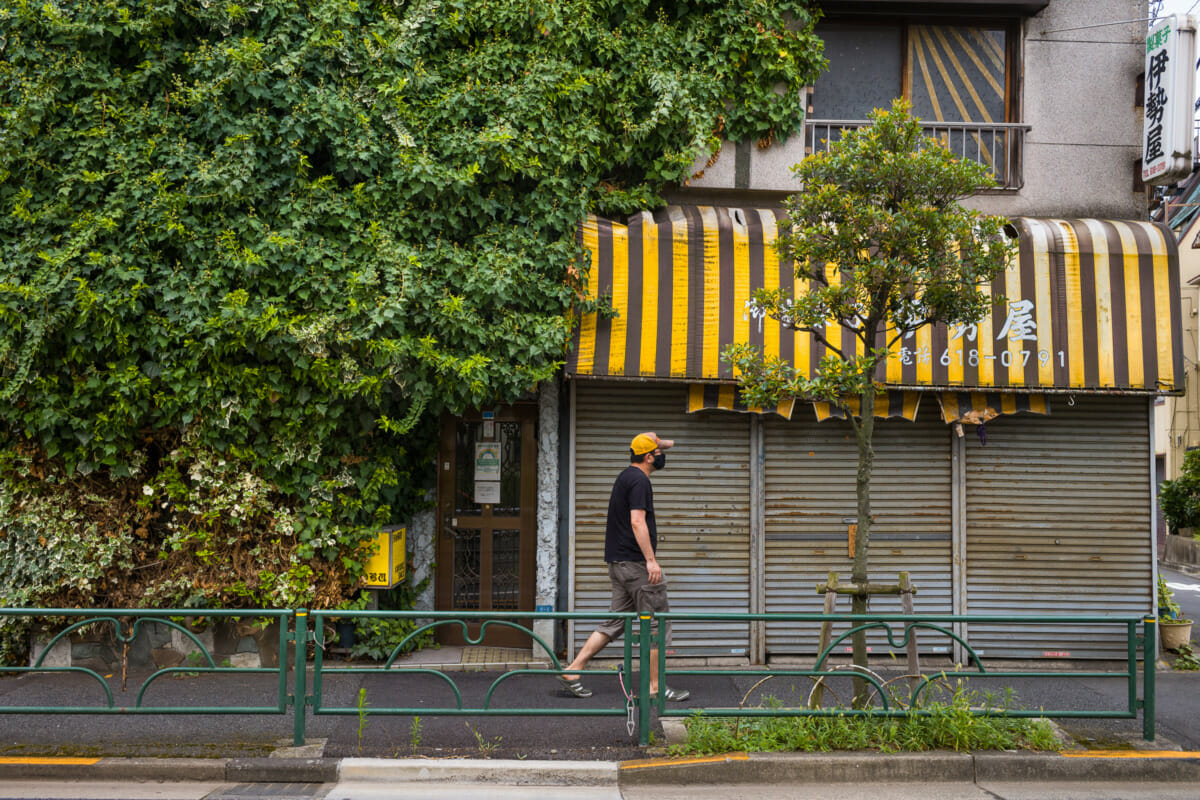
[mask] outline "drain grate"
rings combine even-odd
[[[316,798],[322,798],[333,788],[333,784],[319,783],[291,783],[275,782],[271,783],[246,783],[223,787],[205,796],[203,800],[250,800],[254,798],[269,798],[273,800],[312,800]]]

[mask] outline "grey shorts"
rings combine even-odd
[[[612,590],[612,599],[609,611],[620,612],[658,613],[669,611],[666,580],[656,584],[650,584],[647,567],[644,562],[623,561],[609,563],[609,573]],[[601,623],[596,630],[606,634],[612,640],[618,640],[624,633],[624,619],[613,619]],[[667,641],[670,641],[670,630],[668,626]],[[653,623],[652,629],[657,629],[657,623]]]

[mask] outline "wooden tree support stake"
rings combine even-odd
[[[823,613],[827,617],[835,612],[838,594],[871,596],[876,595],[900,595],[902,613],[911,616],[914,612],[912,596],[918,592],[912,584],[908,572],[899,572],[897,585],[840,583],[836,572],[829,572],[826,583],[815,586],[817,593],[825,595]],[[910,684],[914,691],[919,682],[920,664],[915,631],[911,631],[906,644],[907,658],[907,672],[910,676]],[[832,621],[827,619],[822,622],[818,645],[818,655],[824,653],[832,638]],[[809,708],[820,708],[823,699],[824,679],[819,677],[811,695]],[[814,663],[814,671],[823,670],[825,658]]]
[[[920,668],[919,657],[916,640],[915,628],[908,637],[907,646],[908,672],[910,676],[910,688],[914,692],[919,683]],[[900,571],[898,578],[902,611],[906,615],[914,614],[912,597],[916,590],[911,584],[909,573]]]

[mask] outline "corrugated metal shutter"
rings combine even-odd
[[[676,441],[664,470],[652,476],[659,537],[658,555],[668,579],[672,611],[749,612],[750,587],[750,424],[748,416],[724,412],[686,414],[686,386],[672,384],[578,382],[575,394],[575,547],[574,610],[606,610],[612,597],[603,554],[605,520],[613,480],[628,464],[628,442],[639,432],[650,430]],[[674,626],[672,649],[676,654],[746,655],[749,641],[748,624],[681,623]],[[576,623],[574,644],[576,651],[591,630],[586,623]]]
[[[839,419],[816,423],[814,416],[799,409],[791,422],[768,420],[765,438],[765,511],[766,611],[820,613],[824,599],[814,589],[832,570],[848,582],[852,566],[847,544],[847,518],[856,517],[856,444],[848,423]],[[914,609],[924,613],[951,613],[951,476],[950,433],[931,398],[925,400],[915,423],[900,419],[877,420],[874,444],[876,453],[872,484],[873,531],[869,553],[869,574],[872,582],[896,583],[899,571],[908,571],[915,588]],[[767,648],[769,654],[816,653],[820,625],[768,625]],[[920,648],[928,652],[949,652],[949,639],[931,634],[918,637]],[[876,597],[869,610],[881,613],[900,612],[899,597]],[[869,645],[876,654],[887,650],[883,637],[870,636]],[[850,598],[840,598],[838,611],[850,612]]]
[[[986,423],[987,446],[968,433],[966,455],[966,540],[967,612],[975,614],[1096,614],[1137,615],[1151,610],[1150,450],[1147,400],[1143,398],[1079,397],[1071,407],[1065,399],[1054,402],[1050,417],[1009,416]],[[1013,631],[1011,627],[971,625],[968,641],[986,656],[1039,657],[1047,653],[1070,653],[1071,657],[1124,658],[1124,630],[1108,635],[1068,626]]]

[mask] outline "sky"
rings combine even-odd
[[[1196,0],[1166,0],[1162,5],[1161,15],[1176,13],[1191,13],[1195,14],[1200,13],[1200,3]]]

